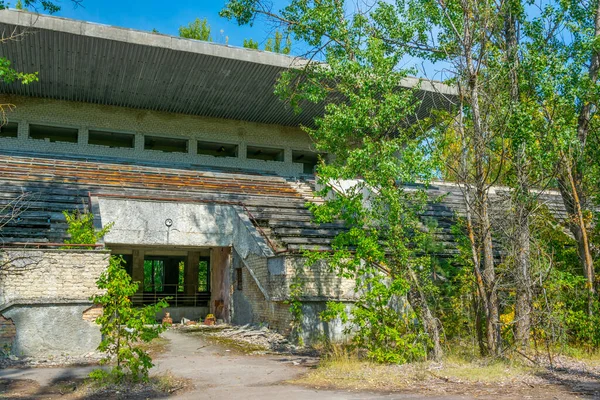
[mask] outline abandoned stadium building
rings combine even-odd
[[[2,104],[15,104],[0,132],[0,231],[3,247],[0,274],[0,345],[18,355],[89,352],[95,350],[101,335],[93,321],[99,311],[89,300],[110,253],[123,255],[128,272],[140,285],[134,301],[141,304],[171,295],[169,311],[176,322],[182,317],[198,319],[211,312],[218,319],[234,324],[263,323],[285,333],[290,329],[289,286],[296,277],[303,279],[303,334],[309,339],[324,335],[334,338],[341,334],[341,325],[320,323],[318,315],[330,298],[352,302],[352,282],[341,279],[322,266],[304,269],[303,249],[326,249],[341,224],[314,225],[305,203],[320,200],[313,196],[316,155],[308,135],[300,129],[323,111],[321,106],[307,104],[298,115],[272,93],[279,72],[303,62],[288,56],[6,9],[0,12],[0,31],[25,35],[0,45],[0,56],[8,58],[19,71],[39,72],[39,81],[28,85],[1,84]],[[97,228],[114,224],[95,250],[65,250],[57,246],[67,238],[64,210],[92,211]],[[418,113],[427,114],[431,108],[448,107],[454,95],[452,88],[424,80],[415,95],[424,99]],[[451,185],[438,185],[430,190],[450,194],[444,205],[432,205],[431,211],[448,230],[461,193]],[[419,80],[406,79],[406,87],[415,87]]]

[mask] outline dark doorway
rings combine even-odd
[[[184,278],[186,261],[185,257],[177,256],[148,256],[144,258],[144,286],[143,291],[146,293],[154,293],[167,295],[173,295],[179,292],[183,292],[183,282]]]

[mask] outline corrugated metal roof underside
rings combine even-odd
[[[33,29],[20,39],[3,43],[0,47],[0,56],[8,58],[16,69],[27,72],[39,71],[39,82],[24,85],[17,83],[0,85],[0,91],[10,94],[129,107],[135,108],[291,126],[310,125],[315,117],[323,113],[323,105],[305,104],[302,113],[297,114],[273,93],[274,85],[284,68],[276,66],[145,45],[130,43],[44,29]],[[419,111],[420,116],[428,115],[430,108],[449,108],[451,99],[440,94],[424,91],[416,95],[425,99]],[[23,32],[24,28],[0,23],[0,32]]]

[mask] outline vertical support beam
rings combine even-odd
[[[195,295],[197,291],[198,277],[198,270],[199,264],[200,252],[194,251],[189,251],[188,253],[185,274],[184,279],[185,295]]]
[[[78,145],[80,146],[84,146],[88,145],[89,135],[89,131],[87,127],[83,127],[78,129]]]
[[[238,158],[242,160],[246,160],[247,158],[247,147],[245,142],[241,142],[238,146]]]
[[[198,146],[197,139],[193,138],[192,138],[188,140],[188,154],[193,156],[197,155]]]
[[[17,136],[19,140],[27,140],[29,137],[29,124],[27,121],[23,120],[19,122],[18,127],[18,131]]]
[[[132,280],[138,284],[138,289],[137,294],[143,294],[144,270],[144,250],[133,250],[132,255],[133,260],[132,267]]]
[[[138,154],[139,154],[144,151],[144,135],[140,133],[136,133],[135,135],[134,142],[134,152]]]
[[[210,311],[217,319],[221,319],[225,322],[230,322],[231,283],[230,265],[231,263],[231,247],[220,247],[211,249],[211,294]]]
[[[286,163],[290,163],[290,165],[293,161],[292,149],[290,148],[285,148],[284,151],[284,162]]]

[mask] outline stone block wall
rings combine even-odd
[[[99,328],[94,322],[102,309],[92,305],[89,298],[98,292],[96,281],[108,264],[109,253],[105,251],[87,250],[34,250],[4,249],[0,254],[0,347],[10,347],[11,353],[22,356],[46,356],[54,354],[81,355],[95,350],[101,338]]]
[[[0,306],[5,304],[18,302],[35,303],[63,302],[70,301],[89,302],[89,298],[97,292],[96,281],[101,273],[108,265],[109,253],[104,251],[88,250],[11,250],[0,252],[3,267],[0,270]]]
[[[19,123],[17,138],[0,138],[0,148],[8,150],[97,156],[169,163],[203,165],[217,167],[237,168],[268,171],[286,176],[296,176],[303,173],[303,164],[292,162],[292,151],[312,151],[312,142],[308,135],[299,128],[232,120],[169,113],[112,106],[15,96],[7,96],[6,102],[16,105],[15,110],[9,114],[9,122]],[[29,124],[36,124],[77,128],[79,132],[78,143],[40,141],[28,138]],[[135,143],[133,148],[117,148],[88,144],[89,130],[104,130],[135,135]],[[184,153],[173,153],[144,149],[144,138],[145,134],[155,136],[188,139],[188,150]],[[238,157],[219,157],[197,154],[197,141],[202,141],[238,145]],[[246,158],[247,146],[271,147],[284,150],[284,161],[266,161]]]
[[[288,334],[291,327],[291,315],[289,309],[289,305],[281,301],[268,300],[257,285],[255,280],[245,265],[233,263],[237,267],[233,269],[234,273],[233,286],[233,300],[234,304],[233,313],[233,322],[237,324],[257,324],[264,323],[268,324],[269,328],[276,330],[284,334]],[[242,274],[242,281],[241,288],[238,284],[236,268],[241,268]]]
[[[303,288],[303,299],[315,301],[328,300],[350,300],[354,298],[354,281],[351,279],[341,278],[334,272],[323,262],[318,263],[314,265],[306,265],[306,258],[298,256],[289,256],[285,258],[285,275],[288,287],[290,283],[300,281]]]

